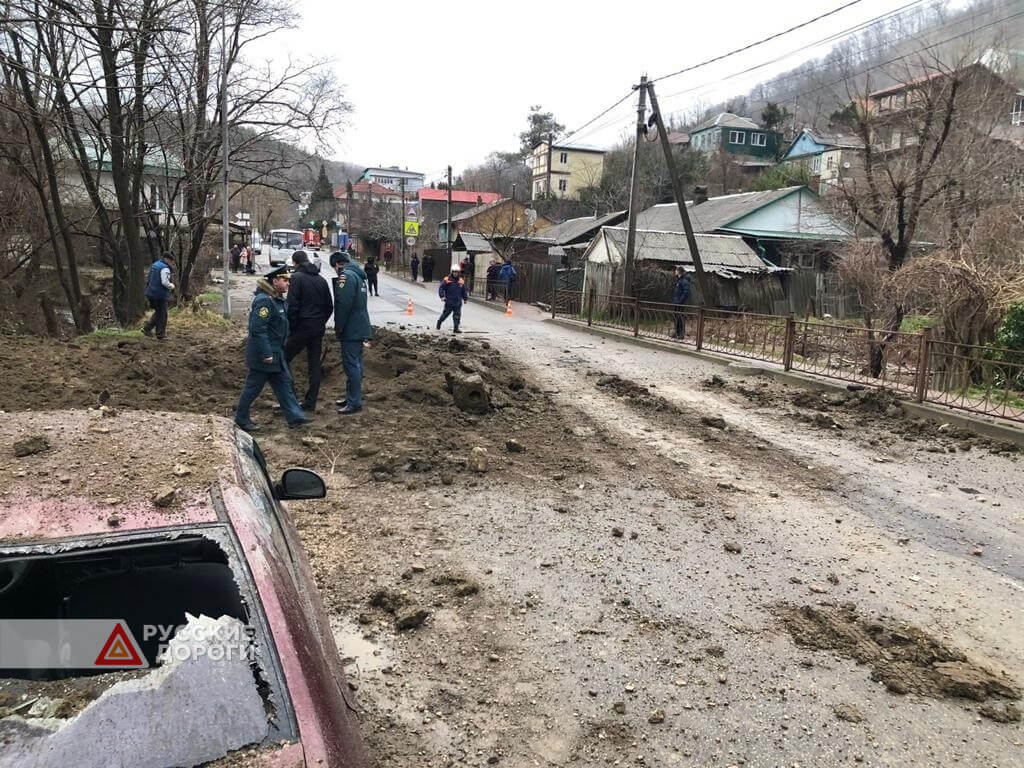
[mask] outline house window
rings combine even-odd
[[[743,145],[745,142],[745,132],[733,130],[729,132],[729,144]]]
[[[566,152],[561,152],[560,155],[560,163],[563,164],[567,164],[568,162],[568,153]]]
[[[835,158],[831,155],[827,157],[826,166],[828,170],[833,170],[835,166]]]
[[[1024,94],[1018,94],[1014,100],[1013,109],[1011,113],[1011,123],[1015,125],[1024,125]]]
[[[567,179],[560,179],[558,182],[558,189],[561,193],[567,191]]]
[[[750,137],[750,143],[752,146],[765,147],[767,142],[766,141],[766,134],[760,133],[753,133]]]
[[[821,167],[821,156],[819,155],[814,157],[812,164],[812,173],[820,173]]]

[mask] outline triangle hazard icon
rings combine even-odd
[[[136,647],[133,639],[120,621],[114,627],[94,663],[97,666],[144,667],[145,663]]]

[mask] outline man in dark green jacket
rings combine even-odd
[[[236,410],[235,425],[249,433],[259,428],[250,420],[250,407],[266,384],[270,383],[290,427],[299,427],[311,422],[300,406],[294,394],[292,377],[282,348],[290,330],[284,297],[287,292],[289,279],[286,268],[282,266],[267,273],[258,283],[251,307],[248,325],[248,336],[246,348],[246,363],[249,370]]]
[[[337,271],[337,277],[332,280],[334,291],[334,314],[335,332],[341,346],[343,367],[346,375],[346,397],[337,401],[338,413],[346,415],[359,412],[362,408],[361,387],[363,372],[363,344],[372,338],[372,330],[367,309],[367,285],[365,272],[350,259],[349,255],[341,251],[331,254],[330,265]]]

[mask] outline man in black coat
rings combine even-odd
[[[367,260],[363,269],[366,275],[367,281],[368,295],[374,295],[379,296],[378,279],[379,268],[374,257],[370,256]]]
[[[291,277],[287,298],[287,310],[290,332],[283,348],[288,365],[304,348],[307,352],[308,374],[308,387],[302,403],[304,411],[315,411],[321,382],[321,367],[322,345],[327,321],[333,312],[333,303],[330,285],[320,275],[316,266],[310,263],[308,256],[304,251],[295,251],[291,257],[295,270]]]
[[[410,261],[411,280],[416,283],[417,279],[420,262],[419,256],[414,253]]]

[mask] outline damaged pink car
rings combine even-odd
[[[257,444],[225,419],[183,414],[99,410],[6,414],[0,426],[0,766],[164,768],[195,765],[360,768],[366,765],[355,705],[304,551],[282,500],[324,498],[324,480],[307,469],[288,469],[275,483]],[[95,656],[82,657],[82,628],[105,623],[116,629]],[[47,632],[29,641],[25,631]],[[76,668],[75,654],[90,663]]]

